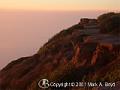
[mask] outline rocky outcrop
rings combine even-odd
[[[105,80],[110,81],[116,82],[120,81],[120,71],[119,73],[120,67],[120,43],[118,42],[116,43],[112,41],[118,39],[119,42],[119,35],[118,38],[111,39],[107,39],[110,37],[115,37],[110,35],[103,36],[105,35],[99,33],[99,29],[94,27],[95,28],[86,28],[88,29],[82,28],[77,26],[77,29],[72,27],[66,30],[62,31],[56,35],[51,39],[42,47],[40,49],[35,55],[28,57],[24,57],[17,60],[13,61],[0,71],[0,90],[41,90],[38,86],[38,81],[44,78],[48,79],[51,81],[59,82],[68,81],[68,82],[75,81],[107,81]],[[83,23],[89,23],[87,22],[92,23],[95,21],[96,24],[96,20],[91,21],[91,19],[84,19],[80,21]]]

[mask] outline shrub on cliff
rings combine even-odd
[[[98,17],[98,22],[101,22],[110,17],[116,14],[114,12],[110,12],[108,13],[103,14]]]
[[[120,13],[106,13],[108,14],[104,14],[98,17],[99,26],[100,28],[100,32],[105,33],[113,33],[111,34],[115,33],[113,34],[119,34],[120,32]]]

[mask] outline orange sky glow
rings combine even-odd
[[[119,11],[120,9],[120,0],[1,0],[0,3],[0,9],[3,10],[66,10],[70,11],[68,10],[74,10],[72,11],[77,10],[114,10]]]

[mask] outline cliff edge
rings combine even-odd
[[[42,90],[38,85],[39,80],[46,78],[50,81],[57,82],[77,82],[75,81],[84,82],[106,82],[106,81],[110,82],[114,82],[118,83],[120,80],[120,35],[118,34],[104,33],[100,33],[101,29],[99,25],[99,20],[95,19],[82,18],[79,23],[65,30],[64,30],[57,34],[52,38],[45,44],[43,45],[35,55],[27,57],[23,57],[10,63],[0,71],[0,90]],[[77,89],[71,88],[71,90],[88,90],[90,89],[83,88],[79,88]],[[97,90],[103,90],[103,88],[95,88],[91,87],[90,90],[92,89]],[[48,88],[51,90],[57,90],[59,89]],[[70,89],[68,86],[65,90]],[[116,90],[120,89],[119,87],[115,87],[117,88]],[[117,32],[120,31],[119,27],[117,31]]]

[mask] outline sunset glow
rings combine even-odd
[[[0,9],[5,10],[120,10],[120,0],[1,0],[0,3]]]

